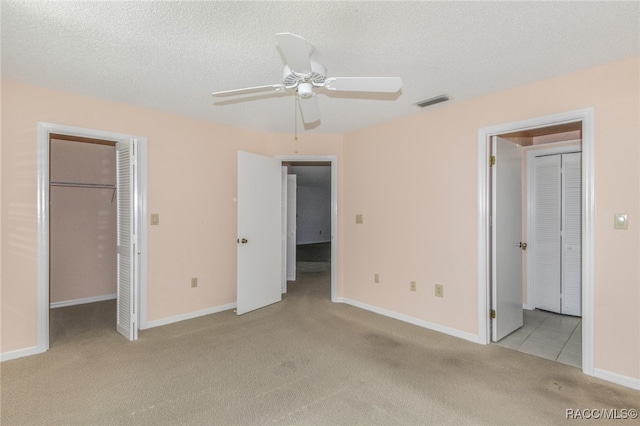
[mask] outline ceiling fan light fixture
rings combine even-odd
[[[313,87],[311,83],[299,83],[297,90],[298,92],[299,97],[303,99],[309,98],[314,95],[313,94]]]
[[[416,105],[422,108],[439,103],[447,101],[450,99],[447,95],[440,95],[435,97],[424,100],[416,103]]]

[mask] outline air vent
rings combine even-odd
[[[422,108],[439,103],[447,101],[450,99],[447,95],[441,95],[432,98],[421,101],[416,103],[416,105]]]

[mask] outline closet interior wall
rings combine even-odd
[[[116,160],[115,145],[106,142],[69,140],[52,137],[50,141],[50,299],[51,307],[63,306],[116,298],[116,243],[117,227],[115,186],[116,180]]]

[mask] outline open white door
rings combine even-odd
[[[496,316],[492,321],[492,341],[498,341],[523,325],[522,274],[522,250],[521,246],[522,230],[522,199],[521,195],[522,153],[520,146],[495,136],[492,139],[492,154],[495,158],[491,170],[492,186],[492,308]]]
[[[282,186],[281,161],[274,158],[245,152],[238,152],[238,194],[237,198],[238,218],[237,279],[237,304],[236,313],[240,315],[280,301],[281,297],[282,267]]]
[[[286,279],[290,281],[296,281],[296,264],[297,258],[296,254],[297,224],[297,197],[297,175],[287,175],[287,213],[286,236],[287,251],[286,268]]]
[[[137,172],[136,145],[137,141],[133,139],[129,141],[116,143],[117,161],[117,286],[117,331],[129,340],[137,340],[136,311],[136,266],[137,234],[136,205],[137,195],[136,190],[137,186],[136,181]]]

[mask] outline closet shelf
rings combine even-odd
[[[94,188],[116,189],[116,184],[96,184],[92,183],[70,182],[55,182],[53,181],[49,183],[51,186],[70,187]]]

